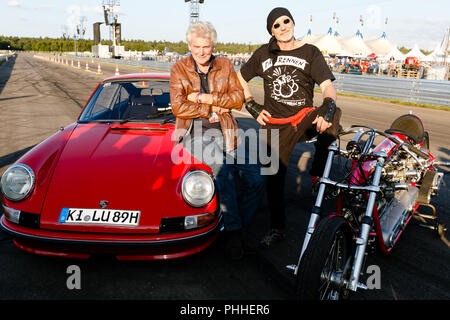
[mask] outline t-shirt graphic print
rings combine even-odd
[[[320,51],[314,46],[306,44],[299,48],[288,51],[281,51],[275,56],[271,56],[266,45],[260,47],[240,70],[243,77],[246,81],[250,81],[253,77],[258,76],[262,77],[264,81],[265,107],[274,117],[288,117],[296,113],[302,108],[312,106],[314,85],[328,79],[334,80],[334,76],[329,69]]]

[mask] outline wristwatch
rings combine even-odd
[[[200,103],[202,103],[201,96],[202,98],[202,93],[199,93],[198,96],[198,103],[202,104]]]

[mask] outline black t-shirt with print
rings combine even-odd
[[[315,83],[320,84],[324,81],[329,79],[333,81],[335,79],[319,49],[315,45],[305,44],[297,49],[286,51],[280,51],[275,55],[270,56],[269,49],[269,44],[265,44],[256,50],[247,63],[242,66],[240,70],[242,76],[247,82],[256,76],[260,76],[264,81],[264,105],[266,109],[274,118],[283,118],[291,116],[297,113],[301,108],[313,106],[314,87]]]

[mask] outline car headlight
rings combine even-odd
[[[213,197],[215,192],[215,188],[213,179],[210,174],[205,171],[201,170],[195,170],[186,174],[183,179],[182,184],[182,194],[185,201],[190,205],[194,207],[200,207],[204,206],[211,201]]]
[[[33,188],[35,181],[35,177],[34,173],[31,168],[26,165],[22,164],[14,164],[6,170],[2,177],[0,182],[1,186],[1,190],[4,196],[9,200],[14,201],[18,201],[22,200],[27,197]]]

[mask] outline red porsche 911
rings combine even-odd
[[[175,118],[171,111],[168,74],[137,74],[112,77],[101,82],[94,91],[81,112],[77,122],[63,128],[28,152],[7,169],[1,178],[2,208],[1,228],[12,236],[14,244],[20,249],[37,254],[76,258],[87,258],[93,254],[113,254],[119,259],[168,259],[190,255],[207,248],[217,237],[222,226],[222,218],[218,203],[215,181],[208,166],[198,161],[192,161],[190,154],[174,149],[181,146],[172,140]]]

